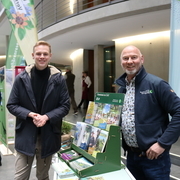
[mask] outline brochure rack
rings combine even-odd
[[[121,164],[121,152],[120,133],[120,127],[118,126],[111,126],[110,129],[108,139],[106,145],[105,152],[101,153],[97,153],[97,154],[96,158],[95,158],[82,149],[73,144],[72,144],[70,149],[73,149],[74,150],[90,161],[94,164],[93,166],[80,171],[76,171],[77,175],[80,177],[85,177],[94,175],[98,175],[100,174],[114,171],[119,170],[125,166]],[[62,151],[60,152],[62,153],[68,151],[69,149],[66,150]],[[68,161],[71,162],[71,160]]]
[[[97,153],[97,154],[96,158],[89,154],[84,150],[72,143],[70,149],[68,149],[61,151],[61,153],[65,152],[71,149],[74,150],[87,159],[93,163],[93,166],[90,167],[79,171],[75,171],[77,175],[81,178],[91,176],[97,175],[105,173],[119,170],[125,167],[122,163],[121,165],[121,137],[120,128],[119,126],[111,125],[110,128],[108,138],[104,152],[101,153]],[[119,102],[121,99],[121,104],[123,101],[124,96],[121,95],[119,98]],[[65,161],[68,164],[70,162],[74,160],[73,158],[73,160]],[[61,159],[62,160],[64,161],[65,160]]]

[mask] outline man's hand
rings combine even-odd
[[[44,126],[49,119],[47,115],[39,115],[39,114],[33,118],[33,120],[34,124],[38,127],[40,127]]]
[[[32,112],[30,112],[28,115],[28,117],[34,118],[39,114]]]
[[[161,147],[158,143],[158,142],[154,144],[146,151],[146,154],[147,158],[153,160],[153,159],[157,159],[159,155],[163,153],[165,149]]]

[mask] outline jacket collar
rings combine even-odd
[[[139,83],[143,78],[144,80],[144,78],[147,74],[146,70],[145,70],[144,66],[142,66],[137,74],[135,79],[135,83]],[[125,72],[124,74],[117,79],[115,81],[116,84],[120,86],[125,86],[126,82],[125,79],[127,75]]]
[[[61,73],[62,72],[58,70],[58,69],[51,65],[48,65],[48,66],[50,69],[50,75],[57,74],[57,73]],[[27,66],[26,66],[25,70],[29,75],[30,76],[31,75],[31,71],[32,69],[35,65],[36,64],[31,64]]]

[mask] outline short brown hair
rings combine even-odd
[[[45,41],[39,41],[34,45],[33,49],[33,53],[35,48],[36,47],[42,45],[48,46],[49,48],[50,54],[51,52],[51,45]]]

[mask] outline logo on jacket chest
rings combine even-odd
[[[140,94],[144,95],[148,94],[152,94],[153,92],[153,90],[143,90],[145,91],[140,91]]]

